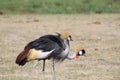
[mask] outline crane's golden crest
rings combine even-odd
[[[70,35],[70,33],[68,32],[61,34],[61,38],[64,39],[68,39]]]
[[[76,51],[80,51],[85,49],[81,46],[77,46],[76,49]]]

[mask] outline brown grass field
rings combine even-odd
[[[0,80],[37,80],[38,77],[40,79],[38,80],[43,80],[42,67],[42,61],[38,64],[36,68],[37,70],[36,72],[32,67],[32,66],[34,62],[30,62],[24,66],[20,67],[17,65],[15,63],[16,56],[21,52],[26,44],[32,40],[38,38],[43,35],[48,34],[55,34],[55,32],[59,32],[61,33],[66,32],[70,32],[74,40],[74,41],[70,43],[71,45],[71,55],[75,50],[75,46],[79,45],[85,48],[86,52],[86,57],[81,57],[77,60],[66,60],[62,63],[60,64],[56,64],[56,74],[57,80],[120,80],[120,14],[93,14],[67,15],[61,14],[63,15],[1,15],[0,18]],[[51,68],[50,61],[47,61],[46,68],[46,77],[45,75],[46,80],[52,80],[51,73]]]

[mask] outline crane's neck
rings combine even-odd
[[[69,41],[68,40],[64,40],[64,44],[70,46],[69,43]]]
[[[64,48],[65,48],[62,53],[64,53],[61,55],[67,56],[69,54],[70,48],[67,40],[64,40]]]
[[[68,54],[67,59],[71,60],[76,58],[77,53],[75,53],[72,55]]]
[[[68,40],[64,40],[64,42],[66,46],[66,50],[64,51],[68,50],[67,53],[68,51],[67,55],[68,53],[67,58],[67,59],[71,60],[74,59],[75,59],[75,58],[77,54],[78,53],[75,53],[72,55],[71,56],[69,52],[70,48],[69,41]]]

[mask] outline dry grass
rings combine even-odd
[[[89,15],[85,15],[81,14],[82,15],[21,15],[23,16],[18,15],[12,16],[14,15],[8,15],[0,16],[0,68],[0,80],[36,80],[36,76],[39,76],[40,80],[44,79],[43,78],[42,72],[41,70],[42,66],[42,62],[39,63],[41,64],[37,66],[38,71],[39,74],[31,68],[33,62],[29,63],[22,68],[15,64],[15,59],[18,54],[22,51],[24,46],[30,41],[35,39],[45,34],[53,34],[56,32],[64,32],[69,31],[72,35],[74,40],[71,44],[71,53],[73,52],[76,45],[81,45],[85,47],[87,53],[87,57],[80,57],[80,59],[76,60],[66,60],[61,64],[56,64],[56,66],[57,80],[120,80],[120,14],[105,14],[97,15],[93,14]],[[48,61],[47,64],[46,75],[47,73],[46,78],[47,80],[51,80],[51,76],[50,61]]]

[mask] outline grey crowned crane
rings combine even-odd
[[[55,61],[60,62],[61,62],[65,59],[67,58],[69,59],[73,59],[77,56],[84,55],[85,51],[84,49],[78,49],[76,53],[71,56],[69,53],[70,49],[69,41],[72,41],[72,38],[70,34],[69,33],[59,34],[58,32],[58,35],[46,35],[39,38],[33,41],[32,41],[26,45],[23,51],[17,56],[16,60],[16,64],[20,65],[18,66],[23,66],[28,62],[32,61],[33,60],[39,60],[37,61],[43,60],[43,73],[45,69],[45,60],[50,59],[52,59],[52,64],[53,66],[52,71],[53,69],[53,74],[54,78],[53,79],[55,80],[54,64]]]

